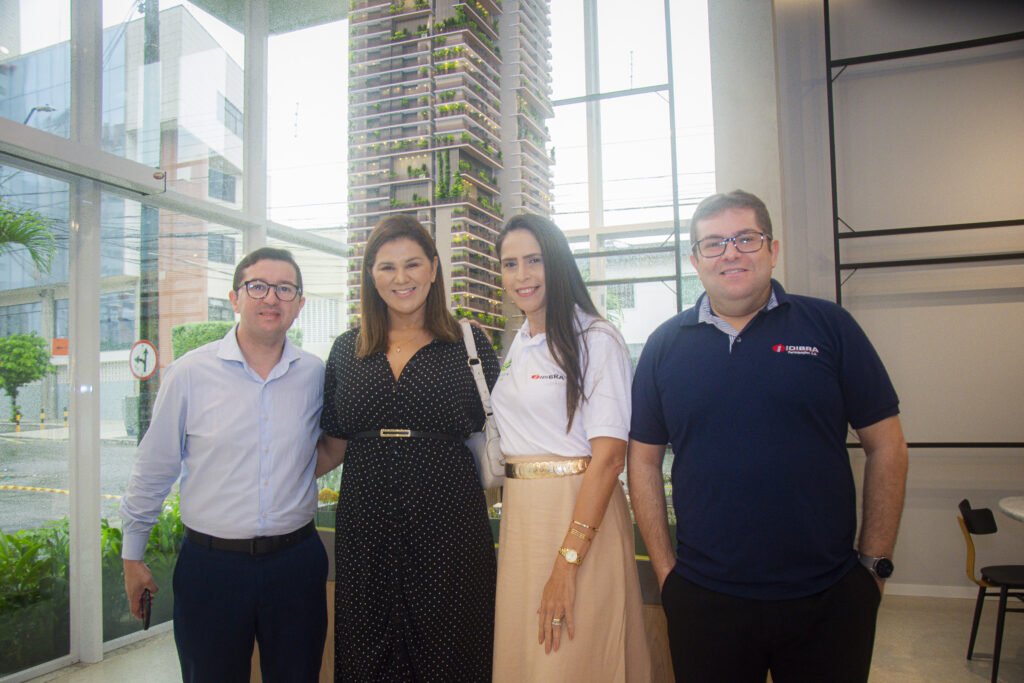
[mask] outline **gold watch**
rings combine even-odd
[[[559,553],[565,560],[571,564],[580,565],[582,564],[582,558],[576,550],[562,546],[559,550]]]

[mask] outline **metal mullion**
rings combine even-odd
[[[826,67],[827,120],[828,126],[831,201],[832,215],[835,298],[837,304],[842,305],[841,256],[839,238],[839,219],[837,183],[836,143],[833,80],[830,66],[832,61],[830,15],[829,0],[823,0],[824,22],[824,35]]]
[[[828,59],[829,67],[841,67],[899,59],[932,54],[936,54],[1024,40],[1024,31],[975,39],[902,50],[872,54],[834,60]]]
[[[596,234],[604,225],[603,158],[600,97],[585,100],[588,171],[587,175],[588,183],[589,246],[596,247]],[[583,4],[585,79],[585,92],[588,97],[600,93],[598,9],[595,0],[587,0]]]
[[[1007,220],[940,225],[883,229],[839,233],[839,239],[848,239],[866,237],[929,233],[949,231],[956,231],[1015,226],[1024,226],[1024,219]]]
[[[674,275],[666,275],[664,276],[655,276],[628,278],[619,278],[596,280],[589,280],[585,281],[585,286],[602,286],[624,284],[636,284],[658,282],[670,282],[674,280]]]
[[[552,106],[559,106],[583,103],[649,93],[666,91],[671,90],[671,85],[667,83],[622,90],[605,92],[597,92],[580,96],[559,100],[552,102]]]
[[[844,263],[839,265],[839,270],[854,270],[859,269],[913,266],[942,265],[966,263],[978,263],[1009,260],[1024,260],[1024,252],[1008,252],[996,254],[984,254],[968,256],[942,257],[915,259],[907,259],[883,261],[872,261],[853,263]]]
[[[253,222],[243,233],[243,251],[249,252],[267,243],[267,230],[265,224],[268,202],[267,168],[268,88],[268,42],[269,10],[267,0],[251,0],[245,3],[245,17],[243,33],[244,53],[243,96],[244,100],[243,143],[243,214]]]
[[[573,252],[573,259],[584,258],[607,257],[623,255],[652,254],[650,253],[675,253],[675,247],[671,246],[660,246],[656,247],[641,247],[621,249],[579,252]]]
[[[99,184],[78,177],[69,186],[69,338],[74,340],[69,349],[70,412],[69,429],[69,537],[70,654],[73,660],[90,663],[102,660],[102,596],[100,502],[100,276],[101,205]],[[101,149],[102,103],[102,6],[100,0],[85,0],[71,3],[71,112],[71,142],[97,150]]]
[[[674,79],[670,7],[669,0],[664,0],[664,13],[667,67],[670,143],[671,172],[672,172],[674,256],[676,284],[676,302],[677,312],[682,311],[682,288],[681,284],[682,270],[681,237],[680,238],[681,225],[679,209],[679,191],[676,128]]]

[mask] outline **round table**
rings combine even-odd
[[[999,499],[998,505],[1002,512],[1016,520],[1024,522],[1024,496],[1015,496]]]

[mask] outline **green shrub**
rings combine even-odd
[[[222,339],[229,330],[234,326],[234,322],[224,321],[214,321],[210,322],[200,322],[186,323],[173,327],[171,335],[174,358],[180,358],[188,352],[210,342]]]
[[[200,322],[186,323],[173,327],[171,333],[173,354],[175,359],[180,358],[188,352],[205,344],[222,339],[235,324],[234,322],[224,321],[212,321],[208,322]],[[288,339],[296,346],[302,348],[303,336],[302,330],[293,326],[287,332]]]
[[[69,653],[69,521],[64,518],[35,529],[22,530],[14,534],[0,534],[0,677]],[[141,629],[141,622],[130,616],[124,585],[121,555],[123,537],[121,529],[112,527],[104,518],[101,522],[101,552],[103,631],[104,640],[109,640]],[[173,570],[183,531],[177,495],[167,501],[152,531],[145,558],[161,590],[154,600],[152,622],[159,623],[171,619],[173,611]]]

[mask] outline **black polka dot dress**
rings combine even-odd
[[[340,489],[336,521],[335,681],[489,681],[491,672],[496,561],[483,493],[472,455],[461,442],[420,438],[361,438],[348,441]],[[325,433],[345,440],[362,431],[397,428],[466,436],[483,425],[483,413],[462,340],[450,343],[434,341],[415,353],[396,382],[384,353],[355,358],[356,329],[337,338],[328,360],[321,423]],[[499,363],[482,331],[473,329],[488,385],[495,383]]]

